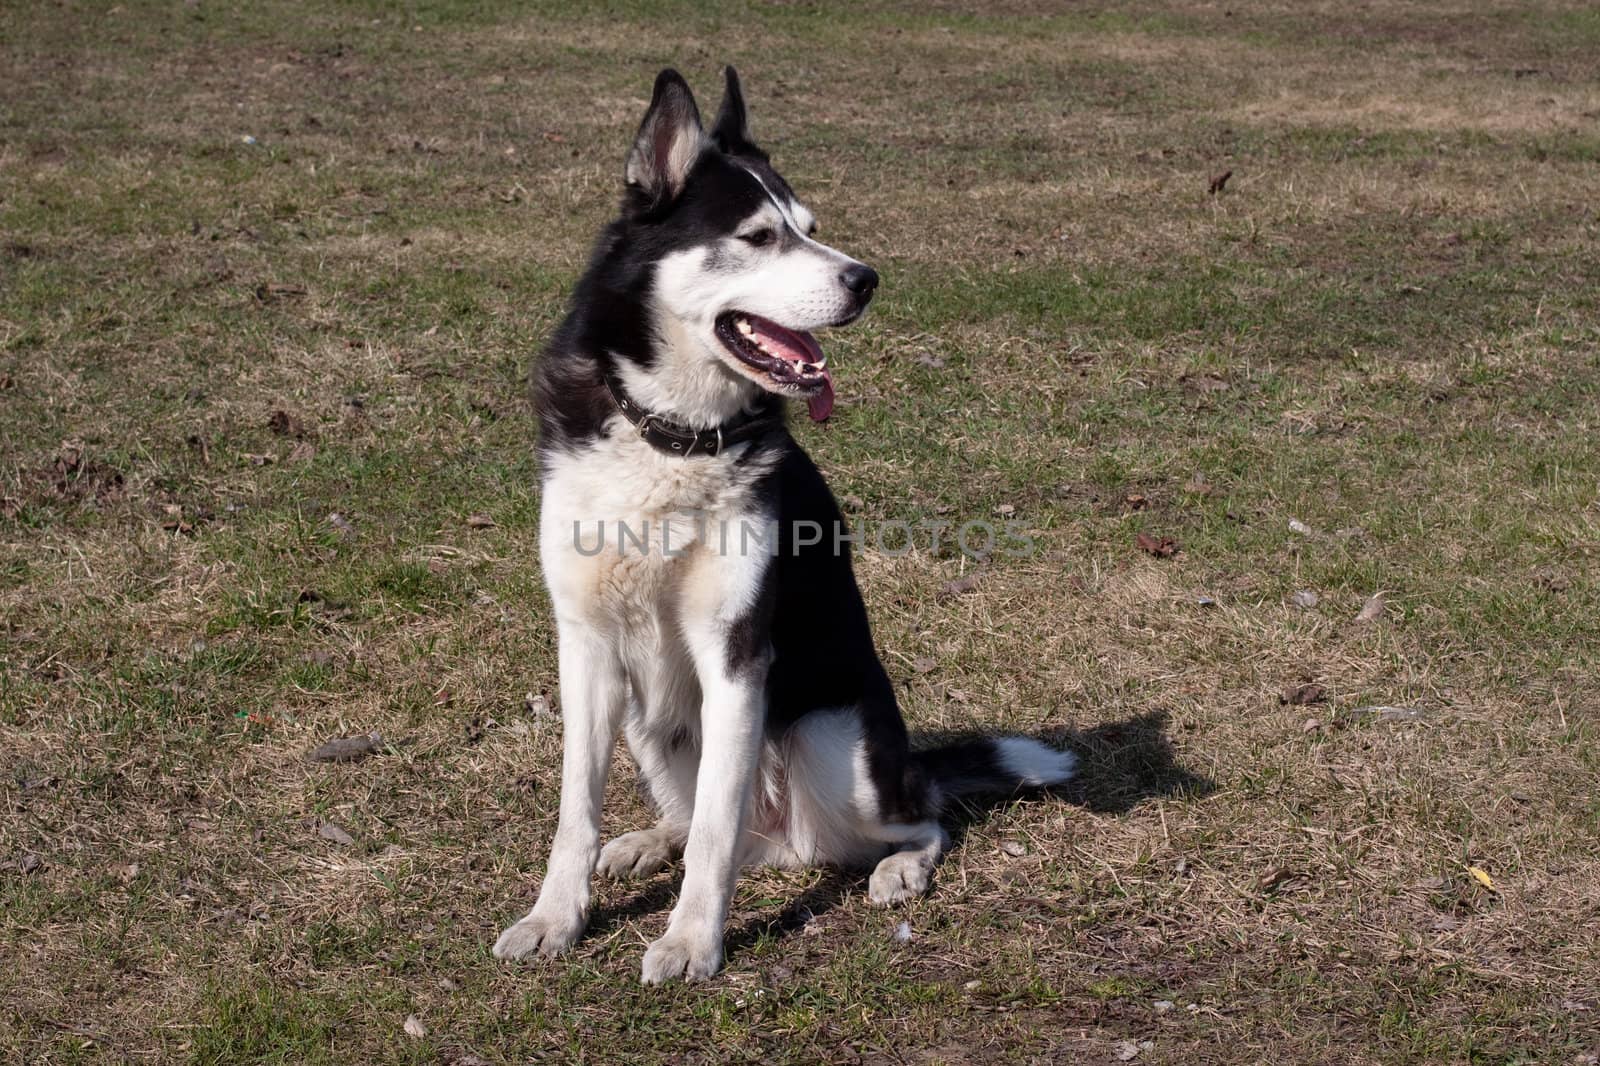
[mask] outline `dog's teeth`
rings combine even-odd
[[[739,319],[736,324],[740,333],[747,337],[752,335],[754,331],[748,320],[744,319]]]

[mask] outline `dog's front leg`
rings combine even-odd
[[[492,951],[497,958],[515,959],[537,952],[549,956],[564,952],[577,940],[587,922],[592,876],[600,851],[600,820],[605,783],[626,700],[627,680],[615,651],[597,630],[581,622],[561,621],[559,628],[559,675],[563,725],[562,783],[558,821],[546,875],[535,905],[528,914],[501,934]]]
[[[684,582],[679,618],[701,691],[701,754],[695,782],[693,810],[684,852],[684,881],[666,933],[648,948],[642,964],[642,981],[651,985],[674,979],[699,980],[712,976],[721,966],[724,927],[740,861],[743,830],[765,729],[767,673],[772,654],[769,636],[771,559],[763,553],[725,555],[707,552],[694,560]]]
[[[685,873],[679,900],[672,913],[667,932],[647,949],[642,966],[642,982],[651,985],[674,979],[703,980],[715,974],[721,966],[724,927],[738,871],[740,843],[761,743],[765,716],[764,684],[746,678],[724,678],[705,686],[702,708],[702,750],[696,781],[694,809],[684,854]]]

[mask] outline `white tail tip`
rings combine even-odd
[[[1073,754],[1057,750],[1035,740],[1019,737],[1000,737],[993,740],[997,758],[1002,767],[1025,785],[1038,787],[1061,784],[1070,779],[1075,769],[1077,760]]]

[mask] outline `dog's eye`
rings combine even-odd
[[[770,228],[764,228],[742,235],[741,239],[755,247],[762,247],[768,245],[774,238],[774,231]]]

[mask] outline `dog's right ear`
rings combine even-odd
[[[698,110],[689,86],[678,72],[669,68],[658,74],[651,102],[626,160],[625,181],[632,205],[643,214],[671,204],[682,190],[694,165],[707,145]]]
[[[768,158],[765,153],[755,145],[750,133],[746,107],[739,78],[735,68],[730,65],[725,68],[725,90],[722,102],[710,133],[713,143],[726,154],[754,156],[764,161]]]

